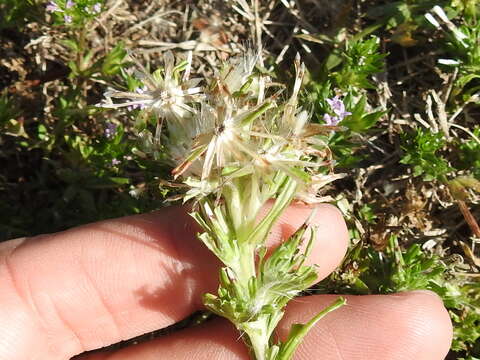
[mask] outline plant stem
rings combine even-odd
[[[254,334],[250,335],[249,333],[249,338],[251,342],[255,357],[255,360],[265,360],[268,347],[268,337],[267,340],[265,334],[261,334],[261,336]],[[266,326],[262,326],[262,330],[266,328]]]

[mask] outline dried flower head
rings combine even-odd
[[[191,63],[191,53],[186,60],[176,64],[172,53],[169,51],[164,54],[164,68],[156,71],[152,74],[134,59],[137,66],[136,77],[142,85],[133,92],[110,90],[105,93],[106,100],[97,106],[108,108],[126,108],[130,110],[139,108],[145,110],[153,112],[162,119],[182,121],[197,112],[191,104],[201,99],[201,88],[197,86],[201,79],[189,79]],[[113,99],[124,99],[119,102],[114,102]],[[183,77],[179,76],[183,71]]]
[[[162,142],[174,167],[173,176],[184,181],[191,189],[185,198],[200,197],[213,192],[217,197],[223,196],[230,183],[241,178],[243,182],[249,182],[253,192],[275,195],[268,190],[280,175],[294,179],[298,185],[298,198],[309,203],[318,202],[317,193],[323,185],[339,177],[331,172],[332,160],[327,145],[316,136],[328,131],[329,127],[310,123],[310,114],[299,105],[299,93],[306,69],[297,56],[295,63],[296,74],[292,94],[282,103],[278,91],[271,93],[270,79],[265,75],[254,73],[258,55],[252,51],[248,51],[244,56],[234,59],[213,77],[205,82],[204,90],[198,87],[199,79],[189,80],[191,61],[191,53],[185,61],[175,63],[172,52],[167,52],[164,57],[164,68],[151,73],[138,63],[136,76],[142,85],[131,92],[111,90],[105,94],[106,99],[100,106],[110,108],[138,109],[154,113],[159,118],[158,139],[162,125],[168,129],[168,134]],[[326,125],[335,125],[348,115],[340,96],[328,100],[332,115]],[[147,142],[153,144],[153,139]]]
[[[309,113],[298,106],[298,95],[305,71],[298,58],[295,63],[297,71],[293,92],[285,105],[278,104],[277,93],[258,103],[257,97],[248,94],[248,85],[254,81],[253,73],[256,57],[251,52],[241,59],[237,59],[209,84],[208,88],[213,90],[201,105],[201,110],[189,121],[184,123],[185,136],[183,141],[168,142],[167,147],[176,165],[173,174],[188,179],[189,185],[197,188],[192,192],[204,195],[208,191],[222,193],[222,184],[227,184],[235,178],[253,177],[260,193],[265,184],[268,188],[278,173],[283,173],[296,180],[302,188],[299,198],[306,202],[317,202],[315,195],[321,186],[339,177],[326,174],[311,176],[318,173],[320,168],[331,165],[331,160],[321,157],[328,152],[322,152],[317,148],[327,146],[316,137],[321,131],[309,122]],[[348,115],[341,101],[337,98],[332,100],[333,111],[340,117]],[[265,88],[256,88],[252,95],[265,92]],[[257,78],[256,84],[261,87],[262,82]]]

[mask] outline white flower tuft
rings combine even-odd
[[[164,54],[164,69],[158,70],[151,74],[137,61],[133,58],[138,68],[135,74],[137,79],[143,84],[133,92],[110,90],[105,93],[105,101],[98,105],[105,108],[127,108],[128,110],[139,109],[153,112],[162,119],[182,121],[196,112],[195,108],[190,105],[202,99],[201,87],[197,86],[201,79],[192,79],[184,78],[180,79],[179,73],[191,65],[186,61],[175,65],[175,60],[172,53],[169,51]],[[113,99],[122,99],[125,101],[114,102]]]
[[[190,188],[185,198],[201,198],[213,192],[218,197],[223,196],[225,187],[237,179],[247,182],[252,194],[276,194],[269,192],[279,175],[283,174],[295,180],[299,185],[297,198],[308,203],[318,202],[318,193],[321,187],[340,176],[331,174],[331,154],[326,145],[317,135],[331,131],[333,126],[350,114],[338,96],[328,101],[332,111],[332,120],[327,126],[309,123],[310,113],[299,106],[298,99],[306,69],[297,55],[295,62],[296,76],[291,96],[282,104],[277,93],[269,94],[266,87],[270,78],[253,72],[259,56],[252,51],[248,51],[244,56],[232,60],[215,76],[205,83],[205,91],[198,87],[199,79],[189,80],[191,69],[191,54],[182,62],[176,64],[172,52],[164,54],[164,68],[151,74],[138,62],[136,77],[143,84],[131,92],[112,90],[105,92],[105,99],[101,106],[108,108],[138,109],[155,113],[160,120],[155,138],[159,139],[161,127],[166,126],[168,134],[162,142],[174,167],[173,176],[183,180]],[[152,135],[147,143],[153,144]]]

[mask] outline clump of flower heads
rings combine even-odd
[[[342,176],[333,173],[331,153],[321,135],[328,135],[344,117],[349,115],[339,97],[328,100],[333,114],[325,117],[326,125],[310,123],[310,113],[299,105],[299,95],[306,69],[297,56],[295,63],[295,77],[291,94],[287,97],[285,88],[271,81],[269,76],[256,71],[258,55],[249,50],[243,57],[233,59],[209,79],[191,79],[191,54],[183,61],[175,61],[173,54],[168,51],[164,56],[164,67],[150,74],[137,60],[137,68],[133,75],[141,85],[133,92],[113,90],[107,91],[101,107],[140,112],[147,115],[138,118],[156,117],[157,127],[154,137],[158,140],[148,142],[164,148],[171,166],[173,180],[186,185],[183,200],[195,200],[192,214],[204,231],[197,237],[223,262],[218,293],[204,295],[204,304],[212,311],[228,319],[245,335],[245,341],[251,350],[252,358],[259,360],[290,359],[303,336],[323,315],[344,303],[342,298],[302,327],[295,327],[285,342],[274,341],[274,329],[282,317],[287,302],[314,283],[317,277],[314,267],[303,264],[315,236],[315,230],[307,222],[283,244],[267,257],[265,244],[268,233],[285,208],[295,199],[311,204],[326,200],[320,194],[321,187]],[[273,202],[265,217],[259,220],[260,211],[268,202]],[[308,244],[304,253],[299,250],[300,243],[304,241]]]
[[[95,0],[52,0],[47,3],[46,7],[46,11],[61,19],[63,19],[64,24],[82,24],[87,19],[93,18],[97,16],[101,13],[103,6],[103,1]]]

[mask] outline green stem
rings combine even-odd
[[[241,287],[244,299],[250,299],[249,283],[252,277],[256,277],[255,258],[255,249],[251,246],[244,246],[240,248],[239,257],[237,263],[230,266],[234,272],[236,276],[236,280]]]
[[[252,246],[244,244],[246,245],[240,250],[240,265],[242,273],[241,278],[247,285],[251,278],[256,276],[255,257],[255,248]]]
[[[79,76],[75,80],[76,89],[82,91],[82,95],[86,98],[86,88],[82,88],[85,80],[83,75],[84,69],[85,71],[83,61],[85,54],[87,39],[87,27],[83,27],[78,30],[77,37],[78,49],[79,49],[76,55],[76,62],[77,68],[79,72]]]
[[[265,246],[268,236],[273,226],[294,197],[297,187],[297,182],[285,176],[281,176],[276,179],[275,189],[272,193],[277,194],[275,202],[264,217],[257,224],[255,218],[266,201],[267,196],[261,201],[252,202],[244,198],[238,189],[243,189],[247,191],[246,196],[260,196],[253,190],[249,192],[245,189],[255,188],[255,184],[239,183],[237,188],[233,188],[223,194],[226,207],[218,211],[212,210],[200,212],[203,219],[197,219],[213,239],[217,239],[232,245],[223,247],[212,242],[206,241],[207,246],[214,250],[234,275],[234,277],[227,281],[232,283],[233,294],[242,298],[232,302],[232,311],[227,308],[225,317],[229,318],[239,330],[247,335],[245,342],[249,347],[255,360],[272,360],[277,357],[272,352],[274,347],[278,353],[279,346],[271,343],[271,338],[275,327],[283,316],[282,309],[273,307],[267,314],[259,312],[265,304],[264,294],[257,289],[258,282],[254,280],[257,276],[256,251],[260,248]],[[217,312],[222,315],[223,309]],[[240,308],[237,304],[243,304]],[[280,304],[269,304],[274,306]],[[238,308],[243,310],[238,312]],[[219,234],[215,235],[218,230]]]
[[[275,202],[269,212],[251,232],[246,239],[241,245],[240,263],[243,270],[241,281],[248,291],[249,282],[252,276],[257,276],[255,260],[257,247],[266,243],[269,232],[285,209],[291,202],[295,194],[297,187],[297,182],[289,178],[285,178],[282,182],[282,188]],[[247,335],[256,360],[266,360],[270,345],[270,340],[274,326],[269,332],[269,324],[272,320],[269,315],[265,315],[256,320],[244,324],[240,327]],[[283,312],[281,316],[276,316],[276,323],[282,318]],[[254,296],[249,302],[255,303],[256,299]]]
[[[265,333],[260,335],[260,336],[255,334],[255,335],[251,334],[253,335],[249,335],[249,337],[255,357],[255,360],[265,360],[269,344],[268,338]],[[267,326],[263,326],[264,329]]]

